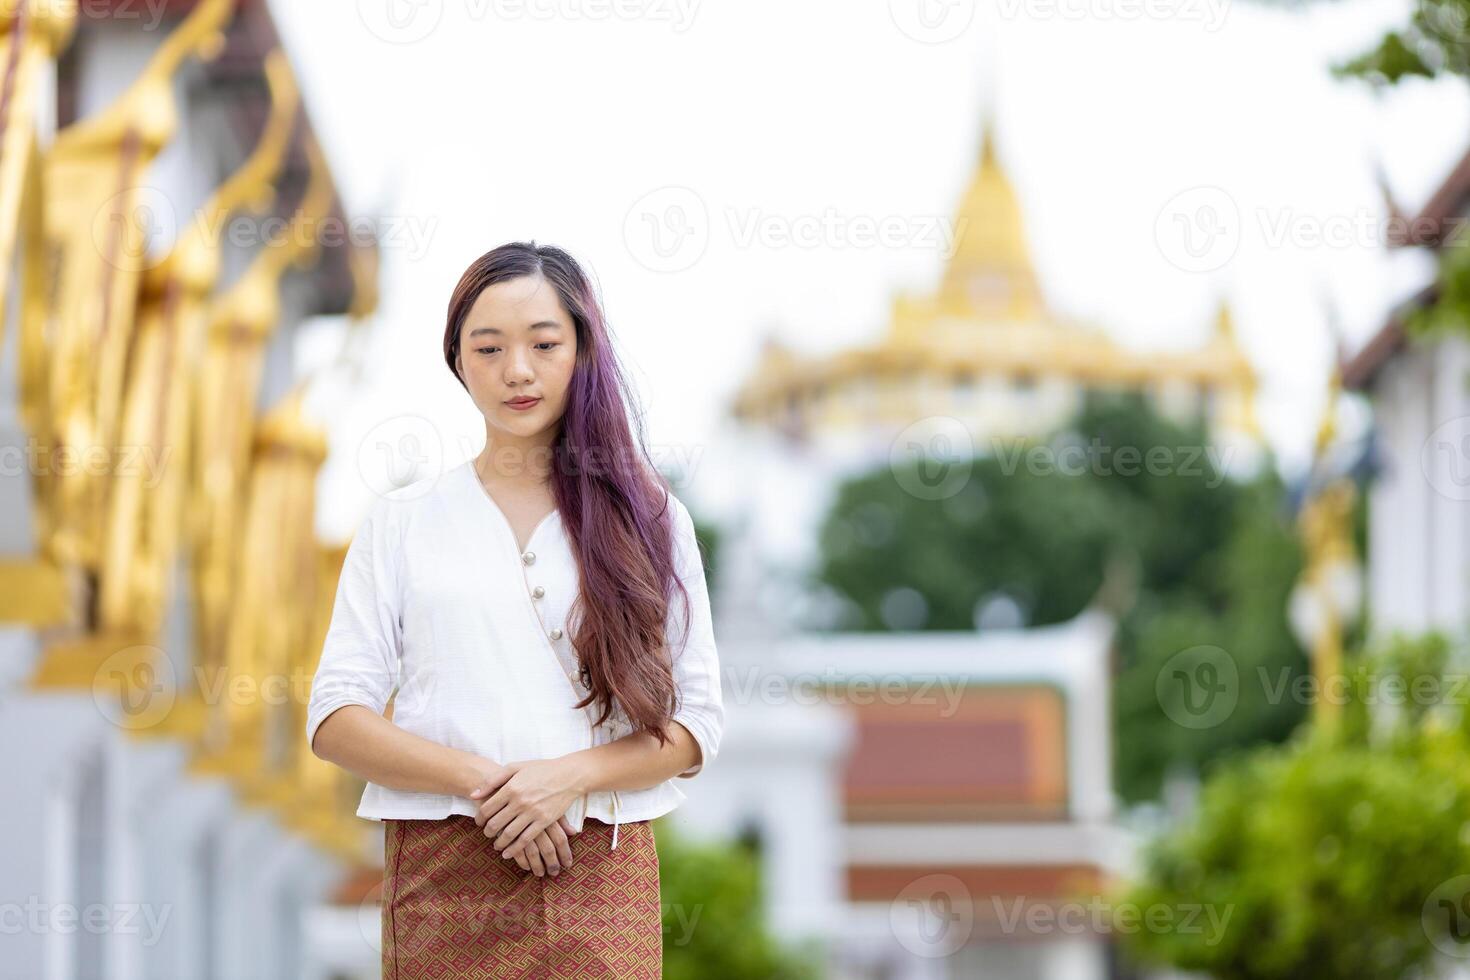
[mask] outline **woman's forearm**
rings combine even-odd
[[[498,762],[477,755],[441,745],[408,732],[364,705],[348,704],[338,709],[321,722],[312,743],[313,754],[367,781],[389,789],[450,795],[466,797],[498,769]]]
[[[568,754],[565,758],[574,764],[576,789],[581,793],[615,790],[637,790],[657,785],[691,768],[700,760],[701,751],[691,732],[679,721],[669,724],[669,739],[662,747],[653,735],[646,732],[635,732],[608,743]]]

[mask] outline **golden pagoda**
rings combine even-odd
[[[807,358],[768,336],[755,369],[733,398],[732,414],[743,423],[772,428],[799,442],[901,428],[928,416],[948,416],[964,421],[978,438],[1013,438],[1044,435],[1070,418],[1090,390],[1142,390],[1166,413],[1176,418],[1201,417],[1214,438],[1259,439],[1254,409],[1255,373],[1237,342],[1229,307],[1221,302],[1212,334],[1204,345],[1188,350],[1137,352],[1120,346],[1101,330],[1049,311],[1032,266],[1019,200],[996,154],[991,124],[983,125],[976,168],[957,209],[954,225],[956,245],[933,293],[899,293],[893,300],[888,328],[878,343]]]

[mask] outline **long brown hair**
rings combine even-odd
[[[676,640],[666,635],[673,592],[689,593],[677,575],[675,551],[675,505],[668,485],[646,454],[641,415],[631,424],[628,408],[633,398],[615,354],[601,306],[582,267],[565,250],[532,242],[511,242],[478,257],[463,274],[449,301],[443,353],[452,373],[469,390],[457,368],[460,334],[471,307],[487,286],[520,277],[540,276],[554,288],[577,329],[577,357],[564,416],[553,446],[552,489],[579,567],[580,592],[569,616],[570,634],[589,693],[578,705],[599,704],[598,725],[619,705],[635,730],[650,731],[663,745],[676,703],[669,647],[681,648],[687,638],[690,616],[682,617],[683,635]]]

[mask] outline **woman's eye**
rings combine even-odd
[[[534,346],[538,349],[549,350],[560,345],[556,342],[541,342]],[[483,347],[475,349],[480,353],[486,354],[498,351],[500,348],[492,347]]]

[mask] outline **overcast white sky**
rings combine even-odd
[[[563,245],[592,267],[648,408],[652,443],[697,446],[713,434],[729,393],[752,364],[762,330],[773,327],[794,346],[820,351],[866,341],[884,329],[892,291],[931,286],[943,262],[941,231],[972,171],[986,89],[994,89],[1000,154],[1022,201],[1034,262],[1053,308],[1098,323],[1123,342],[1145,348],[1195,344],[1206,335],[1217,296],[1230,297],[1243,343],[1264,377],[1262,417],[1279,452],[1299,461],[1315,424],[1329,354],[1323,299],[1333,296],[1349,338],[1360,343],[1394,304],[1431,274],[1426,255],[1385,255],[1373,163],[1379,160],[1402,206],[1413,213],[1465,150],[1470,101],[1460,81],[1412,82],[1375,97],[1364,83],[1333,81],[1327,64],[1360,50],[1410,14],[1406,0],[1341,0],[1294,11],[1210,0],[860,0],[354,0],[328,4],[271,2],[352,214],[385,213],[384,301],[368,381],[341,404],[336,430],[347,454],[379,420],[411,413],[430,419],[453,463],[479,448],[481,420],[443,365],[439,348],[448,293],[466,264],[486,249],[518,237]],[[741,239],[749,219],[780,231],[827,214],[832,228],[812,243]],[[1227,233],[1202,257],[1186,252],[1173,213],[1182,210],[1199,233],[1218,223]],[[658,253],[649,221],[693,231],[670,256]],[[899,232],[890,244],[871,244],[854,230],[860,220],[885,221]],[[358,516],[350,505],[323,528],[349,534]]]

